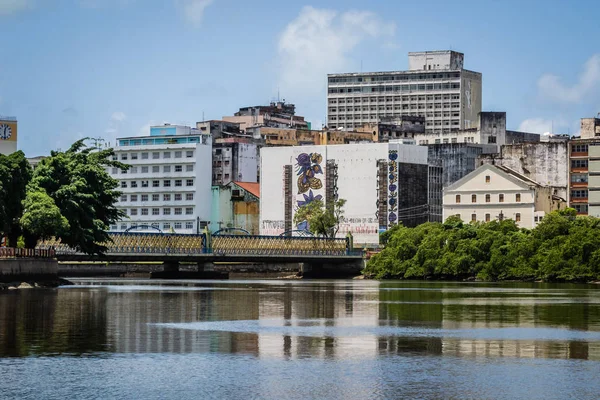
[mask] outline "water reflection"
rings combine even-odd
[[[325,359],[376,359],[383,356],[431,355],[457,357],[492,357],[600,360],[600,294],[595,286],[512,284],[504,285],[352,281],[264,281],[198,282],[81,280],[79,286],[54,290],[37,290],[0,293],[0,357],[14,357],[36,355],[134,353],[208,353],[237,354],[266,359],[320,358]]]

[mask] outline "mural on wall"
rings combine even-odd
[[[322,165],[324,160],[320,153],[300,153],[296,158],[297,188],[297,193],[294,199],[294,203],[296,206],[296,210],[300,207],[307,205],[316,200],[324,201],[325,175]],[[297,230],[308,230],[308,222],[304,221],[296,225]]]
[[[317,192],[323,188],[323,179],[319,175],[325,176],[321,164],[324,158],[318,153],[301,153],[296,159],[296,168],[298,179],[297,183],[298,191],[298,195],[303,195],[303,200],[297,200],[298,207],[301,207],[310,203],[316,200],[323,200],[323,194],[317,194]]]
[[[397,161],[398,155],[398,150],[390,150],[388,156],[389,160],[388,193],[388,226],[391,227],[397,224],[398,217],[398,165]]]

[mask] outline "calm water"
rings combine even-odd
[[[194,281],[78,280],[77,286],[48,290],[0,291],[0,398],[83,398],[198,399],[219,398],[248,399],[485,398],[594,399],[600,397],[600,286],[521,284],[471,284],[350,281]]]

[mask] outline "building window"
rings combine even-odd
[[[160,171],[160,167],[158,166],[153,166],[152,168],[152,172],[155,173],[159,173]]]
[[[171,194],[163,194],[163,201],[170,201],[171,199]]]
[[[159,201],[159,194],[152,194],[152,201]]]
[[[163,152],[163,158],[166,159],[171,158],[171,153],[169,152]]]
[[[576,160],[571,160],[571,167],[574,168],[588,168],[588,160],[574,159]]]
[[[472,214],[471,216],[471,220],[472,222],[476,222],[477,218],[476,219],[477,215],[476,214]]]
[[[160,153],[158,152],[153,152],[152,154],[152,158],[155,159],[159,159],[160,157]]]
[[[182,158],[182,151],[175,151],[174,156],[174,158]]]
[[[146,188],[149,187],[149,181],[145,180],[147,181],[141,181],[141,186],[142,188]]]
[[[127,188],[127,182],[125,181],[121,181],[121,188]]]
[[[194,170],[194,166],[193,164],[189,164],[187,165],[186,166],[186,172],[192,172]]]
[[[486,222],[490,222],[490,214],[485,214],[485,220]]]
[[[186,193],[186,200],[188,201],[192,201],[194,198],[194,194],[192,193]]]
[[[517,202],[521,202],[521,194],[517,193],[515,196],[516,203]]]
[[[152,208],[152,215],[160,215],[160,209],[158,208]]]
[[[122,202],[126,202],[127,200],[127,195],[123,195],[120,197],[120,201]]]
[[[186,186],[188,186],[189,187],[194,185],[194,180],[192,179],[187,179],[186,182]]]
[[[193,208],[191,207],[187,207],[185,212],[187,216],[188,215],[193,215]]]
[[[150,225],[154,228],[158,228],[157,229],[159,228],[159,223],[155,222]]]
[[[147,173],[149,172],[149,168],[148,166],[144,166],[142,167],[141,168],[141,173]]]
[[[171,181],[169,180],[164,180],[163,182],[163,186],[166,187],[170,187],[171,185]]]
[[[176,208],[174,208],[174,215],[182,215],[182,208],[178,207]]]
[[[121,230],[126,230],[127,228],[127,224],[125,223],[123,224],[121,224]]]
[[[182,172],[182,166],[180,165],[175,165],[175,172]]]
[[[175,187],[181,187],[182,185],[182,180],[178,179],[176,180],[175,181]]]
[[[175,222],[174,224],[174,228],[177,229],[181,229],[182,227],[182,223],[180,222]]]
[[[118,225],[111,225],[111,231],[116,231],[118,229]]]
[[[128,158],[128,157],[127,153],[122,153],[121,156],[121,160],[127,160]]]
[[[171,172],[171,166],[164,166],[163,168],[163,172],[167,173]]]
[[[584,173],[583,174],[579,173],[581,174],[571,174],[571,183],[587,183],[588,181],[588,175]]]
[[[163,223],[163,230],[169,230],[171,227],[170,223]]]
[[[504,194],[499,194],[499,202],[502,202],[500,203],[504,202]]]
[[[118,174],[118,168],[112,168],[112,174],[114,175]]]
[[[192,158],[193,156],[193,151],[189,150],[191,151],[186,151],[186,157],[188,158]]]
[[[137,173],[137,167],[131,167],[129,170],[132,174]]]
[[[130,210],[130,214],[131,216],[135,216],[139,213],[137,212],[138,210],[134,208],[133,208]]]
[[[163,208],[163,215],[171,215],[171,208]]]
[[[477,201],[477,196],[478,195],[474,194],[472,196],[472,203],[476,203]]]
[[[181,201],[182,199],[182,194],[178,193],[180,194],[174,194],[174,201]]]
[[[148,209],[146,208],[142,208],[141,211],[141,215],[144,216],[148,215]]]
[[[588,196],[588,191],[586,190],[571,190],[571,198],[574,199],[578,199],[587,198]]]
[[[143,152],[142,154],[141,152],[141,158],[144,159],[148,159],[148,154],[147,152]]]
[[[138,186],[137,181],[131,181],[131,187],[133,188],[137,188]]]
[[[491,176],[485,176],[485,181],[486,183],[490,183],[491,178],[489,177]]]
[[[521,220],[521,215],[520,213],[516,213],[515,220],[516,222],[520,222]]]
[[[137,202],[138,198],[138,195],[131,195],[130,197],[130,201],[135,202]]]
[[[456,203],[461,203],[461,195],[456,195]]]
[[[491,202],[491,198],[490,194],[487,194],[486,193],[485,198],[486,203],[490,203]]]
[[[152,183],[152,187],[159,187],[160,185],[160,181],[158,180],[153,180]]]
[[[144,202],[148,201],[148,195],[146,194],[142,194],[141,197],[141,201]]]
[[[187,222],[186,221],[185,228],[189,230],[189,229],[193,229],[193,222]]]
[[[138,153],[131,153],[131,160],[137,160],[138,158]]]

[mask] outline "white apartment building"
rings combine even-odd
[[[328,101],[327,124],[329,128],[356,129],[366,124],[379,122],[382,117],[395,118],[406,116],[424,116],[426,122],[425,133],[448,133],[459,130],[476,128],[482,105],[482,74],[463,69],[464,54],[452,51],[409,52],[409,71],[404,71],[328,74]]]
[[[131,166],[128,171],[109,167],[109,175],[119,180],[122,193],[118,206],[126,212],[127,218],[110,227],[111,231],[124,231],[133,227],[138,231],[153,231],[157,229],[167,232],[184,233],[188,234],[200,232],[209,223],[211,212],[211,137],[189,127],[165,125],[150,128],[150,136],[121,138],[117,139],[114,159]]]
[[[538,224],[546,213],[560,208],[565,202],[552,195],[552,188],[540,185],[536,182],[505,167],[499,167],[489,164],[485,164],[461,179],[445,188],[443,192],[443,219],[456,215],[460,217],[464,222],[488,222],[496,220],[511,219],[515,221],[519,227],[532,228]]]

